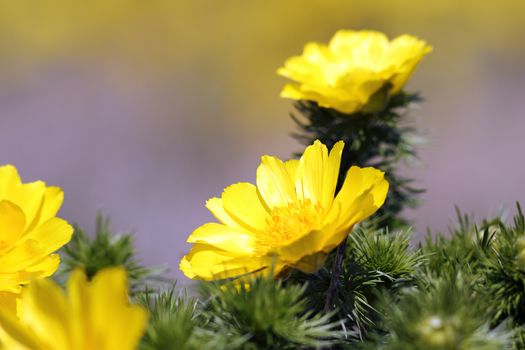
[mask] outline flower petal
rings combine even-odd
[[[266,221],[269,215],[262,202],[254,185],[249,183],[238,183],[230,186],[225,189],[222,195],[222,201],[224,210],[240,225],[247,229],[252,231],[263,230],[266,226]]]
[[[263,156],[260,164],[257,170],[257,188],[264,201],[269,208],[285,206],[290,203],[296,201],[296,196],[294,186],[294,182],[284,162],[277,158],[270,156]]]
[[[340,223],[340,227],[345,225],[349,227],[373,214],[385,201],[388,190],[388,183],[384,178],[383,172],[373,168],[360,168],[353,165],[348,172],[342,187],[335,199],[333,207],[328,214],[326,218],[326,222],[332,222],[337,219]]]
[[[333,201],[339,172],[340,161],[344,144],[342,141],[336,143],[329,154],[326,146],[316,139],[313,145],[307,147],[299,162],[297,171],[296,188],[299,199],[306,199],[322,206],[325,210],[329,209]]]
[[[285,166],[290,177],[295,181],[297,173],[297,169],[299,164],[299,161],[296,159],[292,159],[285,162]]]
[[[216,223],[207,223],[196,229],[189,237],[187,241],[189,243],[201,243],[210,245],[221,249],[228,252],[244,255],[254,253],[254,243],[255,239],[254,236],[241,229],[229,227],[225,225]]]
[[[183,257],[180,264],[180,268],[187,277],[194,279],[208,280],[221,279],[236,277],[268,267],[271,262],[268,257],[259,257],[247,255],[241,256],[217,248],[206,244],[195,244],[187,255]]]
[[[32,282],[31,286],[23,291],[20,309],[20,319],[25,323],[31,325],[35,333],[42,342],[46,344],[53,344],[53,348],[62,349],[72,348],[68,336],[68,328],[64,325],[68,325],[70,321],[67,316],[67,307],[65,295],[60,286],[49,280],[43,279]]]
[[[52,275],[57,269],[60,263],[60,258],[58,254],[52,254],[41,259],[41,261],[32,264],[26,269],[19,272],[19,284],[28,284],[33,280],[48,277]]]
[[[53,217],[40,225],[30,232],[26,234],[25,238],[37,241],[44,247],[47,254],[49,254],[57,250],[64,245],[69,242],[73,233],[73,227],[63,219],[55,217]]]
[[[19,273],[17,272],[12,273],[4,271],[0,272],[0,291],[10,292],[15,293],[19,293],[21,289],[20,283],[19,280]]]
[[[0,198],[5,199],[6,194],[9,188],[20,186],[21,180],[17,170],[13,165],[9,164],[0,167]]]
[[[222,198],[213,197],[206,201],[206,207],[214,216],[218,220],[222,223],[228,226],[233,227],[241,228],[242,226],[226,212],[224,208]]]
[[[328,238],[333,236],[336,232],[336,228],[337,223],[326,224],[321,230],[313,230],[295,240],[289,242],[276,248],[274,252],[278,257],[286,263],[293,266],[307,256],[322,252],[328,253],[336,246],[326,247],[326,242]],[[346,236],[341,236],[339,243]]]
[[[16,315],[10,312],[5,312],[3,308],[0,314],[0,337],[2,341],[2,349],[18,349],[22,350],[29,349],[49,349],[49,344],[44,344],[27,325],[23,324]]]
[[[94,344],[98,344],[101,349],[135,349],[140,338],[146,326],[147,320],[147,312],[143,307],[136,305],[130,305],[128,295],[128,283],[125,269],[116,267],[105,269],[96,274],[89,286],[89,296],[91,300],[91,307],[88,311],[90,316],[93,340],[89,339],[90,334],[84,333],[84,344],[93,341]],[[108,316],[111,316],[111,322],[108,322]]]
[[[58,212],[63,202],[64,194],[61,188],[53,186],[49,186],[45,188],[44,198],[44,202],[41,211],[39,221],[44,222],[55,216]]]
[[[300,260],[294,264],[294,267],[300,270],[305,273],[313,273],[320,269],[324,264],[325,261],[328,254],[324,252],[319,252],[309,255],[305,256]]]
[[[22,237],[24,230],[26,219],[25,221],[25,216],[21,208],[11,202],[3,199],[0,203],[0,251],[9,249],[12,244]]]
[[[25,236],[23,241],[18,245],[9,251],[9,253],[0,257],[0,265],[3,271],[10,272],[14,272],[29,269],[32,264],[37,264],[41,259],[57,250],[62,246],[69,241],[73,232],[73,228],[64,220],[57,218],[52,218],[36,228]]]
[[[40,181],[34,181],[36,182],[22,184],[16,187],[12,187],[7,189],[4,199],[11,201],[22,209],[26,218],[26,228],[30,229],[36,223],[35,221],[43,203],[46,187],[44,182]]]

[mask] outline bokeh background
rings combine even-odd
[[[0,162],[16,164],[25,181],[41,179],[64,188],[66,197],[61,216],[92,231],[98,209],[111,216],[114,229],[135,232],[140,256],[146,264],[166,264],[172,268],[172,276],[181,277],[177,263],[188,247],[184,239],[195,227],[212,218],[203,206],[206,199],[220,194],[225,186],[238,181],[253,181],[260,155],[271,154],[286,158],[303,147],[288,136],[295,128],[288,115],[293,104],[278,97],[284,81],[274,71],[291,55],[299,54],[307,41],[327,41],[339,28],[383,30],[391,37],[408,32],[432,43],[435,51],[424,59],[407,88],[411,91],[421,91],[427,101],[411,111],[411,121],[429,141],[420,149],[421,164],[403,169],[405,173],[418,179],[417,184],[426,189],[420,209],[406,214],[415,221],[416,232],[444,230],[454,219],[454,204],[480,218],[506,208],[512,214],[515,200],[525,200],[525,103],[525,4],[522,0],[482,1],[305,0],[225,1],[201,0],[0,0]]]

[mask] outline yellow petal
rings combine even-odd
[[[86,338],[92,338],[92,328],[91,323],[92,321],[89,315],[89,311],[92,305],[92,300],[89,294],[89,288],[87,278],[85,274],[82,270],[78,269],[71,272],[69,279],[67,282],[68,302],[69,310],[72,321],[69,328],[71,341],[74,348],[82,349],[85,346]],[[92,341],[92,339],[87,341]]]
[[[0,291],[2,291],[14,293],[19,293],[21,289],[20,283],[19,280],[19,273],[17,272],[9,272],[4,271],[0,272]],[[3,265],[2,268],[4,268]]]
[[[284,206],[295,201],[296,197],[293,179],[290,175],[283,161],[277,158],[269,156],[263,156],[260,165],[257,170],[257,188],[267,206],[270,208]]]
[[[52,186],[48,186],[45,190],[44,199],[44,203],[43,203],[40,215],[40,222],[46,221],[55,216],[58,212],[63,202],[64,196],[63,192],[61,188]]]
[[[323,252],[320,252],[305,256],[300,260],[293,265],[296,268],[306,273],[313,273],[320,269],[323,266],[327,256],[327,253]]]
[[[42,343],[42,342],[29,327],[21,322],[16,315],[8,312],[0,311],[0,348],[8,350],[42,350],[53,349]]]
[[[187,255],[181,261],[180,268],[187,277],[194,279],[210,280],[217,279],[222,279],[239,276],[259,270],[268,266],[268,257],[245,256],[241,256],[204,244],[195,244]]]
[[[397,64],[396,72],[392,80],[392,85],[393,85],[391,93],[394,94],[400,91],[406,83],[422,58],[427,54],[432,51],[432,47],[425,42],[409,35],[402,35],[393,40],[390,47],[389,56],[389,60]]]
[[[44,247],[46,252],[49,254],[57,250],[68,242],[69,242],[73,233],[73,227],[64,220],[56,217],[53,217],[40,225],[26,235],[26,238],[37,241]]]
[[[338,177],[341,156],[344,145],[342,141],[336,143],[329,154],[327,148],[319,141],[315,141],[313,145],[308,147],[305,151],[299,162],[297,173],[296,190],[300,199],[307,199],[315,203],[319,203],[325,210],[329,209],[333,201]]]
[[[53,255],[46,256],[42,259],[32,264],[26,269],[19,272],[19,284],[26,284],[33,280],[51,276],[57,269],[60,262],[60,258],[58,254],[51,254]]]
[[[295,181],[297,173],[297,169],[299,162],[297,159],[292,159],[285,162],[285,166],[289,175],[294,182],[295,184]]]
[[[226,188],[222,195],[222,201],[224,210],[236,221],[242,226],[249,230],[254,231],[261,230],[266,227],[266,221],[268,217],[268,213],[260,199],[256,187],[249,183],[237,183]]]
[[[335,202],[342,203],[342,204],[350,202],[359,196],[365,191],[379,183],[384,179],[384,173],[381,171],[374,168],[361,168],[353,165],[348,171],[341,189],[335,199]]]
[[[4,199],[11,201],[22,209],[26,218],[26,228],[30,229],[34,225],[38,213],[43,203],[46,186],[44,182],[40,181],[34,181],[36,182],[22,184],[16,187],[12,187],[7,189]]]
[[[333,247],[327,250],[325,243],[327,239],[335,234],[336,227],[337,223],[326,224],[321,230],[313,230],[295,240],[289,242],[276,248],[275,253],[281,260],[290,265],[294,265],[307,256],[322,252],[328,253]]]
[[[339,175],[339,171],[342,153],[344,146],[344,142],[339,140],[333,147],[329,154],[328,161],[324,165],[324,170],[322,190],[322,199],[321,201],[322,207],[326,209],[330,207],[334,199],[335,191]]]
[[[0,307],[1,313],[5,312],[9,312],[13,314],[14,315],[16,315],[17,311],[17,301],[19,297],[19,294],[17,293],[8,292],[0,291]]]
[[[100,349],[115,349],[130,350],[135,349],[140,338],[145,328],[147,320],[147,311],[138,305],[130,305],[127,293],[128,285],[125,269],[121,268],[110,268],[101,271],[96,275],[91,283],[90,290],[90,296],[93,301],[89,310],[93,321],[93,333],[94,338],[99,340]],[[110,316],[112,322],[107,322]]]
[[[53,344],[51,348],[60,349],[65,349],[72,348],[69,339],[67,325],[71,322],[68,316],[66,300],[64,293],[60,287],[52,281],[44,279],[32,282],[31,286],[22,292],[22,298],[20,306],[20,320],[31,327],[42,343],[49,344]]]
[[[64,220],[57,218],[52,218],[36,228],[25,236],[23,241],[14,248],[10,250],[9,254],[0,257],[0,266],[3,266],[4,271],[14,272],[28,269],[31,265],[36,263],[46,256],[57,250],[62,246],[69,241],[73,232],[73,228]]]
[[[23,211],[16,205],[11,202],[4,200],[0,201],[0,252],[7,249],[23,235],[25,224],[25,217]]]
[[[333,206],[326,218],[326,222],[340,221],[340,225],[349,227],[373,214],[385,201],[388,190],[388,183],[384,178],[383,172],[373,168],[360,168],[353,165],[348,172],[342,187],[335,199]]]
[[[19,186],[21,184],[21,180],[17,170],[13,165],[8,164],[0,167],[0,198],[4,199],[8,190],[11,188]]]
[[[221,198],[214,197],[209,199],[206,203],[206,207],[214,216],[218,220],[222,223],[228,226],[238,228],[242,228],[242,226],[229,215],[224,209],[223,203]]]
[[[375,31],[365,31],[339,30],[333,37],[330,42],[329,45],[330,50],[343,57],[349,57],[349,59],[361,60],[369,64],[373,61],[375,63],[383,58],[389,45],[389,40],[383,33]]]
[[[2,266],[2,272],[15,273],[24,270],[41,259],[46,255],[43,246],[39,242],[32,240],[27,240],[10,250],[9,254],[0,256],[0,266]]]
[[[299,161],[298,169],[297,170],[298,174],[296,184],[296,190],[299,198],[305,200],[305,199],[310,200],[313,204],[321,203],[322,199],[322,188],[324,171],[323,166],[328,156],[328,151],[325,145],[317,140],[314,144],[307,147]]]
[[[373,202],[373,197],[370,193],[371,190],[369,189],[356,198],[351,204],[347,205],[337,218],[332,224],[335,226],[335,230],[333,234],[325,236],[325,240],[323,246],[324,251],[330,251],[340,244],[351,232],[354,226],[355,225],[365,219],[372,214],[378,209]]]
[[[294,84],[290,83],[284,86],[280,94],[280,97],[284,98],[288,98],[296,100],[305,99],[303,100],[308,100],[308,98],[303,98],[303,94],[300,89],[298,84]]]
[[[241,229],[229,227],[225,225],[216,223],[207,223],[196,229],[189,237],[187,241],[189,243],[202,243],[210,245],[229,252],[244,255],[254,253],[254,236]]]
[[[112,268],[100,271],[90,283],[83,272],[79,270],[73,272],[68,283],[68,293],[67,297],[59,285],[50,280],[41,280],[35,281],[23,291],[19,305],[19,319],[4,309],[0,309],[0,341],[10,349],[26,349],[57,350],[84,349],[111,350],[116,349],[131,350],[136,348],[146,326],[148,312],[142,307],[130,304],[127,292],[128,286],[125,269],[121,268]]]

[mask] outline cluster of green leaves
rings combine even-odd
[[[459,224],[457,228],[452,231],[449,237],[438,235],[433,238],[428,237],[426,242],[421,245],[421,250],[427,257],[425,271],[439,277],[445,276],[452,271],[459,271],[463,276],[467,276],[471,282],[473,293],[477,299],[485,301],[484,307],[487,311],[484,315],[490,329],[507,327],[512,330],[513,349],[525,349],[525,268],[524,264],[525,232],[525,219],[519,203],[512,226],[498,218],[484,221],[477,225],[472,222],[468,216],[462,215],[458,212]]]
[[[149,319],[147,328],[139,346],[139,350],[191,350],[214,349],[239,349],[245,340],[236,334],[213,331],[206,326],[210,324],[210,318],[204,311],[199,300],[188,296],[183,290],[177,291],[175,284],[171,288],[158,292],[152,291],[147,289],[137,295],[136,300],[149,310]]]
[[[413,186],[413,180],[398,174],[398,166],[401,160],[410,160],[416,158],[416,144],[417,139],[414,128],[404,125],[409,104],[421,101],[419,94],[409,94],[402,92],[381,101],[385,104],[376,112],[358,112],[350,115],[342,113],[330,108],[325,108],[312,101],[297,101],[295,107],[301,116],[291,115],[301,131],[292,135],[304,144],[311,144],[315,140],[320,140],[329,148],[342,139],[345,143],[341,163],[339,182],[340,187],[350,166],[355,165],[364,167],[371,166],[385,171],[386,177],[390,184],[390,188],[387,200],[379,212],[381,220],[381,226],[398,227],[406,223],[399,215],[402,210],[407,207],[415,207],[417,203],[416,197],[422,190]]]
[[[447,234],[430,235],[417,246],[413,244],[409,230],[388,231],[366,223],[354,229],[348,240],[345,259],[337,279],[338,289],[326,313],[326,297],[331,278],[334,256],[330,256],[325,266],[315,274],[305,274],[295,270],[285,279],[276,280],[260,276],[241,281],[201,282],[199,293],[192,297],[174,286],[167,288],[148,288],[154,270],[141,265],[136,257],[131,238],[127,235],[114,235],[109,229],[109,221],[98,216],[96,233],[93,239],[77,228],[78,237],[63,250],[65,271],[84,267],[90,276],[106,266],[122,265],[128,270],[135,292],[132,299],[148,308],[150,315],[148,325],[139,347],[143,350],[164,349],[367,349],[397,350],[401,349],[460,350],[525,349],[525,218],[519,206],[518,211],[510,225],[497,218],[476,223],[458,211],[458,225]]]
[[[402,349],[463,349],[525,349],[525,218],[519,206],[511,226],[498,218],[475,223],[469,216],[458,213],[458,225],[445,234],[428,235],[427,240],[416,246],[412,245],[408,232],[389,232],[365,226],[355,229],[349,238],[346,256],[338,281],[339,287],[332,306],[337,310],[331,320],[339,320],[345,337],[332,348],[397,350]],[[307,293],[311,310],[322,311],[331,279],[333,256],[323,269],[310,275],[294,272],[286,282],[292,284],[307,281]]]
[[[386,230],[361,227],[354,230],[349,240],[345,261],[337,280],[338,286],[336,294],[328,308],[337,310],[332,320],[339,320],[347,342],[354,343],[360,342],[365,338],[367,333],[374,328],[380,316],[377,310],[382,291],[387,291],[392,295],[413,282],[416,271],[422,262],[422,255],[410,247],[410,233],[406,231],[389,234]],[[295,270],[287,281],[292,284],[307,281],[307,293],[310,303],[310,308],[320,311],[327,309],[325,302],[327,292],[332,276],[333,257],[327,261],[324,267],[314,274],[305,274]]]
[[[284,349],[317,348],[330,346],[339,335],[336,325],[330,322],[331,314],[321,315],[308,310],[304,295],[305,288],[297,285],[285,286],[280,282],[267,277],[259,277],[248,280],[246,285],[231,281],[224,283],[202,283],[199,299],[191,298],[182,292],[175,293],[175,287],[159,293],[145,291],[137,296],[140,303],[149,309],[150,317],[148,327],[140,345],[141,350],[166,350],[175,349],[179,350],[216,349],[236,350],[247,349]]]
[[[285,285],[279,280],[275,281],[272,277],[255,277],[243,282],[230,282],[225,284],[209,283],[202,285],[202,295],[206,297],[206,310],[217,331],[237,334],[245,338],[242,349],[281,349],[314,348],[327,347],[333,343],[333,339],[338,337],[337,324],[330,322],[331,314],[322,315],[309,309],[305,297],[305,286],[295,284]]]
[[[483,260],[480,273],[481,287],[485,292],[487,298],[491,300],[491,310],[493,314],[492,325],[497,325],[502,322],[508,321],[515,334],[515,349],[525,349],[525,218],[518,204],[518,213],[514,218],[514,226],[509,226],[500,221],[488,229],[492,232],[486,256]]]
[[[436,350],[458,350],[463,349],[489,350],[510,349],[510,338],[507,331],[503,328],[491,329],[487,309],[488,304],[487,300],[478,294],[468,276],[452,271],[448,271],[449,275],[440,277],[430,276],[420,281],[417,286],[404,290],[395,301],[385,295],[382,307],[382,311],[385,315],[374,336],[370,337],[375,341],[368,342],[365,346],[371,349],[398,350],[417,350],[421,349]]]
[[[74,225],[74,233],[71,240],[60,252],[62,262],[60,271],[57,277],[60,278],[74,270],[79,268],[85,271],[87,277],[90,279],[99,271],[107,267],[118,266],[123,266],[127,271],[131,289],[134,293],[146,283],[160,282],[159,275],[166,269],[158,267],[149,267],[142,265],[136,254],[133,237],[132,233],[122,234],[115,234],[111,231],[109,218],[104,218],[102,214],[98,212],[96,220],[96,227],[94,236],[93,238],[77,225]]]

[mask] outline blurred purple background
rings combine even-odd
[[[315,1],[289,2],[180,1],[88,0],[81,4],[65,0],[16,1],[0,0],[0,163],[15,163],[25,181],[40,179],[64,189],[66,198],[60,215],[92,231],[98,209],[109,215],[116,231],[134,230],[140,255],[146,264],[166,264],[172,268],[172,275],[179,277],[178,262],[189,246],[183,241],[194,228],[213,218],[204,207],[206,198],[219,195],[224,187],[237,181],[254,181],[260,155],[269,154],[286,158],[303,147],[288,136],[295,128],[288,115],[293,103],[277,97],[284,82],[274,72],[290,55],[299,54],[307,41],[326,41],[340,28],[384,30],[390,37],[405,33],[416,35],[434,45],[434,51],[423,60],[407,89],[421,92],[426,101],[410,112],[411,120],[429,142],[420,149],[421,164],[404,169],[405,173],[418,179],[417,185],[427,189],[420,208],[406,214],[415,221],[417,232],[445,229],[454,220],[454,204],[479,218],[507,209],[512,214],[515,200],[525,200],[523,152],[525,148],[525,6],[521,0],[502,3],[446,0],[441,2],[397,1]]]

